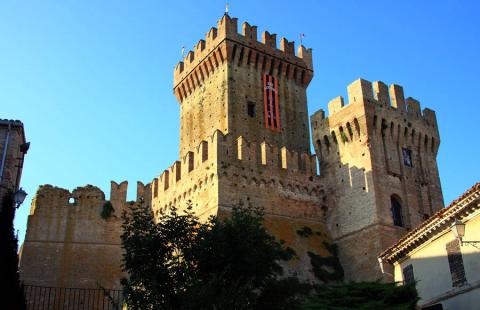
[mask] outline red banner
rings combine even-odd
[[[270,75],[264,73],[264,103],[265,123],[265,127],[276,131],[280,131],[280,119],[278,99],[278,84],[277,79]]]

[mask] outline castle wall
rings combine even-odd
[[[219,173],[219,216],[228,215],[234,205],[249,205],[265,208],[265,227],[279,240],[285,242],[285,247],[289,247],[295,251],[296,257],[290,262],[286,263],[287,275],[295,275],[304,280],[316,281],[308,255],[308,251],[321,255],[332,255],[325,252],[323,242],[330,242],[324,221],[324,210],[328,202],[321,182],[316,172],[316,161],[315,157],[307,153],[290,152],[285,146],[281,148],[264,143],[249,142],[243,137],[235,138],[227,134],[218,148]],[[311,228],[314,233],[312,238],[301,237],[297,232],[305,227]]]
[[[120,238],[122,221],[121,214],[127,207],[126,197],[127,181],[120,184],[112,183],[112,187],[110,200],[115,211],[108,219],[103,219],[100,214],[105,201],[105,195],[99,188],[89,185],[77,188],[71,193],[67,190],[47,185],[41,186],[38,190],[32,204],[27,226],[26,238],[22,248],[20,263],[20,272],[23,283],[27,285],[97,289],[101,287],[108,289],[121,289],[120,280],[125,275],[121,270],[122,251]]]
[[[219,130],[215,134],[209,137],[192,150],[186,153],[181,160],[177,161],[160,175],[151,182],[151,203],[155,217],[157,218],[167,211],[170,207],[174,206],[180,209],[185,208],[191,202],[195,208],[197,214],[201,220],[207,220],[210,215],[215,215],[217,211],[218,201],[218,188],[217,154],[218,135],[224,136]]]
[[[154,213],[157,218],[174,206],[180,209],[185,208],[189,200],[193,203],[194,210],[202,222],[212,215],[223,217],[228,215],[233,205],[250,204],[256,207],[263,207],[265,211],[265,226],[274,234],[277,239],[285,241],[285,246],[290,247],[296,252],[297,256],[293,261],[286,264],[290,275],[294,274],[305,280],[315,280],[307,251],[326,256],[323,241],[330,242],[324,220],[328,202],[323,185],[317,173],[315,156],[308,153],[300,153],[265,143],[250,142],[244,138],[222,133],[218,129],[214,134],[179,161],[176,162],[151,183],[153,188],[151,197]],[[311,238],[303,238],[296,232],[304,227],[308,227],[317,233]]]

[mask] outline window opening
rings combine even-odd
[[[405,285],[410,285],[415,283],[415,280],[413,270],[413,266],[410,264],[403,268],[403,281]]]
[[[447,256],[450,270],[452,281],[452,286],[456,287],[465,285],[467,283],[466,279],[465,272],[462,255],[460,247],[460,240],[456,239],[446,244]]]
[[[253,102],[248,102],[247,105],[247,113],[251,118],[255,117],[255,103]]]
[[[405,166],[409,167],[413,167],[412,154],[411,150],[406,148],[402,148],[403,160]]]
[[[400,203],[398,198],[394,196],[391,196],[391,209],[393,221],[393,224],[396,226],[403,227],[402,211],[402,207]]]

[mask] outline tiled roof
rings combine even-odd
[[[450,228],[456,218],[461,218],[469,213],[473,210],[480,209],[480,204],[472,202],[480,199],[480,182],[478,182],[447,207],[439,211],[400,239],[393,245],[379,255],[379,259],[384,262],[391,263],[403,257],[411,251],[419,246],[434,236]]]

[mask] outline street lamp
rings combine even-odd
[[[14,197],[17,209],[22,203],[23,203],[27,195],[27,193],[21,188],[15,192]]]
[[[476,246],[476,245],[480,245],[480,241],[463,241],[463,238],[465,234],[465,224],[460,220],[458,219],[457,218],[451,227],[453,233],[457,239],[459,239],[462,247],[464,244]]]

